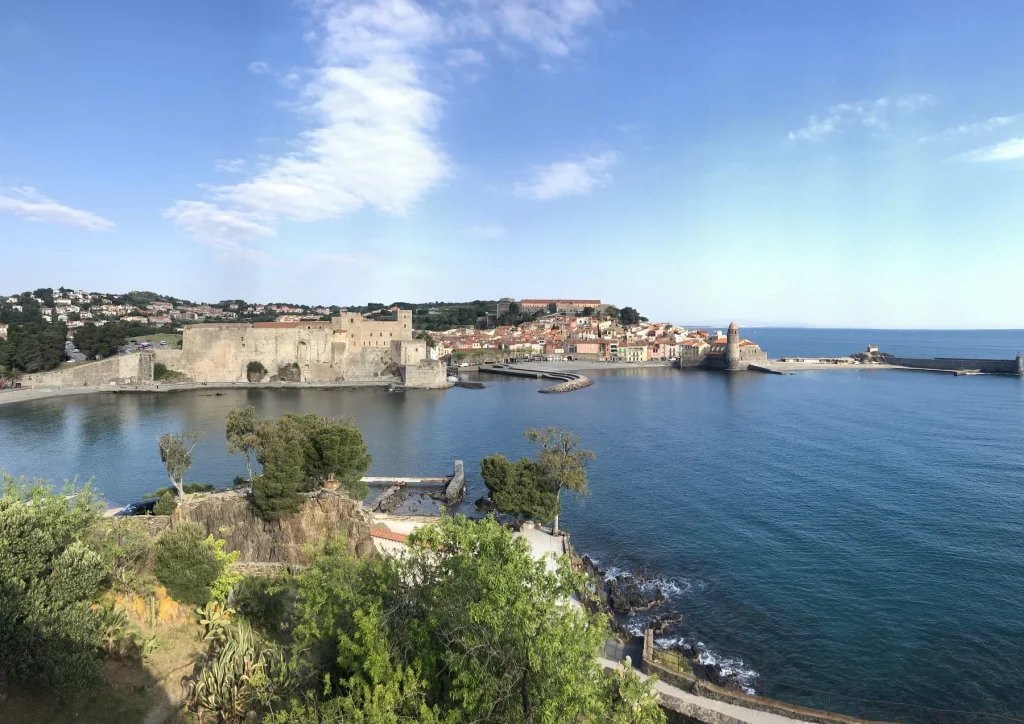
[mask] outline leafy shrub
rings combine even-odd
[[[247,477],[240,475],[236,475],[232,481],[232,488],[238,488],[247,487],[250,485],[250,481],[245,478]]]
[[[252,383],[260,382],[266,374],[266,368],[258,361],[253,360],[248,363],[246,369],[247,380]]]
[[[176,382],[189,380],[186,375],[178,371],[168,369],[165,364],[158,362],[154,364],[153,381]]]
[[[183,485],[183,492],[186,494],[213,492],[215,488],[214,484],[200,483],[187,483]],[[177,496],[177,492],[175,488],[171,486],[167,486],[152,492],[146,493],[143,497],[150,498],[154,497],[161,498],[165,493],[169,493],[173,496]]]
[[[289,627],[294,595],[294,587],[289,579],[285,577],[273,578],[254,576],[244,578],[233,590],[229,599],[231,606],[257,630],[265,634],[273,635]]]
[[[223,552],[224,540],[216,541],[212,535],[207,536],[204,529],[198,523],[186,522],[163,534],[156,543],[156,576],[175,600],[200,607],[213,599],[224,600],[232,587],[242,576],[228,572],[228,566],[238,558],[238,552],[227,553]]]
[[[157,502],[152,511],[153,515],[170,515],[176,510],[177,506],[176,497],[172,495],[169,491],[165,491]]]
[[[101,557],[106,573],[105,586],[117,593],[142,595],[150,592],[155,582],[153,575],[154,553],[154,541],[139,521],[129,518],[103,519],[89,529],[88,545]]]
[[[66,487],[60,495],[40,480],[28,485],[3,473],[0,482],[0,676],[7,681],[45,687],[64,698],[86,688],[100,677],[98,650],[101,640],[100,612],[93,607],[106,573],[102,558],[84,542],[90,527],[98,520],[98,509],[87,485],[84,491]]]
[[[298,364],[293,362],[283,366],[279,367],[276,376],[278,381],[287,382],[301,382],[301,372]]]

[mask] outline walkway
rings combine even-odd
[[[744,722],[750,724],[792,724],[800,720],[695,695],[658,679],[654,686],[661,696],[663,706],[667,705],[674,710],[698,720],[720,724],[728,724],[732,722]],[[599,656],[598,661],[605,670],[615,670],[620,667],[618,663]],[[644,680],[649,677],[637,670],[636,674]],[[665,699],[675,699],[677,703]]]

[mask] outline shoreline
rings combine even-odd
[[[7,405],[52,398],[74,396],[79,395],[169,393],[202,390],[251,389],[373,389],[377,388],[384,389],[391,387],[394,383],[362,381],[343,382],[282,382],[270,383],[224,382],[197,383],[193,382],[173,383],[158,383],[150,385],[118,385],[71,387],[56,388],[52,387],[24,388],[0,390],[0,407]],[[408,387],[398,386],[402,392],[413,391],[429,391],[435,388]],[[437,390],[446,390],[454,385],[449,384]]]

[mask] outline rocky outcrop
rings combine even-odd
[[[645,581],[628,574],[618,576],[607,581],[609,604],[616,613],[628,613],[649,610],[665,600],[665,596],[660,585],[657,581]]]
[[[196,521],[215,537],[226,541],[225,551],[240,551],[240,562],[306,565],[309,559],[307,548],[339,535],[346,537],[349,554],[358,557],[371,556],[374,548],[370,535],[371,515],[361,504],[339,491],[320,491],[310,496],[301,511],[281,521],[265,521],[254,513],[246,493],[232,492],[207,495],[184,500],[171,517],[171,528],[185,521]]]

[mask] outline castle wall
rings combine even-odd
[[[154,352],[140,352],[131,354],[118,354],[103,360],[65,365],[57,369],[46,372],[24,375],[21,381],[24,387],[87,387],[126,384],[143,384],[152,382],[153,378]]]

